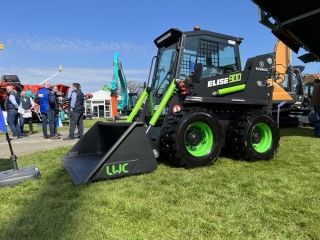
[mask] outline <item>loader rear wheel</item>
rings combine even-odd
[[[251,134],[251,142],[252,146],[257,152],[261,153],[265,153],[271,148],[272,144],[272,132],[270,127],[268,124],[260,122],[253,127]]]
[[[176,165],[188,168],[206,166],[212,164],[217,158],[220,152],[222,143],[222,135],[221,126],[211,112],[203,108],[187,108],[182,111],[177,113],[173,116],[169,117],[162,132],[163,151],[169,156],[171,161]]]
[[[279,145],[280,136],[279,135],[279,130],[276,123],[270,115],[264,112],[258,111],[249,111],[244,114],[237,119],[237,121],[230,125],[227,135],[227,145],[230,150],[229,150],[234,156],[239,158],[253,161],[262,160],[268,160],[272,159],[277,152]]]

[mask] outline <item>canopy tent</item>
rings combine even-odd
[[[279,39],[287,45],[290,49],[296,53],[297,53],[301,47],[310,53],[298,57],[305,63],[316,61],[320,61],[320,49],[319,45],[320,33],[317,28],[320,24],[320,1],[312,0],[294,0],[296,1],[288,0],[252,0],[255,4],[259,6],[259,21],[264,25],[271,29],[273,34]],[[274,23],[271,22],[270,18],[274,19]]]

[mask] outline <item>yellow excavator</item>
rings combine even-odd
[[[273,97],[272,95],[273,107],[273,114],[276,118],[278,111],[278,105],[281,104],[280,113],[280,118],[279,120],[280,126],[299,126],[299,121],[298,112],[296,106],[297,101],[302,98],[303,92],[303,83],[301,73],[304,69],[304,66],[292,66],[291,61],[291,50],[281,41],[277,39],[274,50],[275,56],[275,67],[272,71],[272,78],[268,79],[269,84],[274,86]],[[301,114],[299,109],[300,116]]]
[[[319,44],[320,32],[315,30],[320,23],[320,1],[308,1],[308,2],[301,0],[292,1],[284,0],[250,0],[258,6],[258,10],[259,22],[271,30],[271,32],[294,52],[297,54],[302,47],[307,53],[298,57],[303,63],[316,62],[320,62],[320,51]],[[304,79],[304,84],[301,84],[303,91],[310,96],[313,86],[313,82],[307,82]],[[304,116],[298,120],[302,119],[307,123],[306,116]],[[287,11],[283,11],[283,9],[287,9]],[[301,90],[300,86],[299,91]]]

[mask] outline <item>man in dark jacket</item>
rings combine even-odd
[[[60,137],[54,135],[55,114],[54,110],[55,104],[55,99],[54,95],[51,90],[51,85],[49,82],[45,82],[44,87],[39,90],[37,94],[40,106],[40,110],[42,118],[42,128],[45,140],[51,138],[52,140],[56,139],[60,139]],[[47,124],[49,120],[49,124],[50,136],[48,136],[47,131]]]
[[[20,114],[20,127],[22,135],[27,136],[29,136],[23,134],[24,127],[24,123],[27,121],[29,124],[29,133],[27,134],[31,135],[33,133],[32,116],[32,109],[34,108],[35,104],[32,98],[26,96],[26,91],[21,91],[21,95],[20,93],[21,99],[20,97],[21,107],[24,109],[25,113],[29,113],[30,115],[30,117],[25,117],[24,114]]]
[[[59,98],[61,95],[61,93],[59,91],[57,86],[55,85],[53,86],[52,87],[52,91],[54,95],[55,99],[55,105],[54,109],[55,115],[54,134],[56,136],[61,136],[61,134],[57,132],[57,128],[56,124],[57,118],[58,120],[60,116],[59,115],[60,111],[59,102]]]
[[[303,97],[303,101],[302,106],[305,108],[309,107],[309,106],[311,102],[310,98],[306,95],[308,94],[304,94]]]
[[[8,96],[5,101],[5,107],[7,111],[7,121],[12,133],[13,137],[22,138],[22,135],[18,121],[19,116],[18,109],[20,106],[20,97],[16,92],[15,94],[14,90],[12,86],[7,86],[6,88]]]
[[[313,95],[312,97],[310,106],[311,110],[313,110],[318,113],[319,117],[320,115],[320,81],[319,79],[315,79],[314,82],[314,88]],[[314,121],[314,134],[316,137],[320,137],[320,121],[316,121],[315,123]]]
[[[80,138],[83,136],[84,132],[83,122],[84,104],[84,95],[81,90],[81,87],[79,83],[73,83],[72,90],[73,88],[70,98],[69,110],[70,114],[70,124],[69,135],[68,137],[63,139],[64,140],[70,140],[75,139],[74,133],[77,126],[78,130],[78,136],[76,137]]]

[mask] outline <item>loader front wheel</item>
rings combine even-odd
[[[167,148],[171,154],[171,159],[174,164],[188,168],[200,167],[212,164],[217,158],[220,152],[222,143],[222,135],[221,126],[218,121],[207,109],[199,108],[194,108],[180,113],[176,114],[172,121],[169,120],[170,132],[164,133],[168,137],[164,139],[166,144]]]
[[[192,156],[197,157],[202,157],[209,153],[211,149],[213,146],[214,141],[214,137],[213,133],[211,129],[206,123],[202,122],[194,122],[188,126],[185,132],[184,137],[185,146],[187,150]]]

